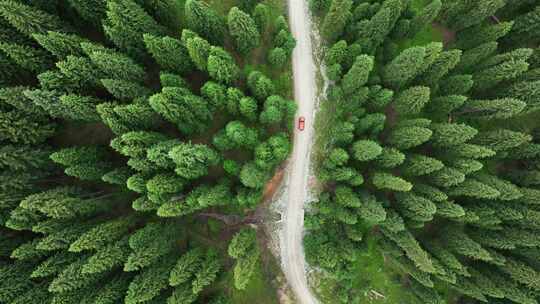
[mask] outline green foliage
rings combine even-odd
[[[331,43],[338,39],[338,38],[343,32],[347,23],[352,16],[351,12],[352,4],[352,0],[332,0],[329,10],[324,19],[321,31],[322,35],[325,39]]]
[[[59,32],[69,31],[69,27],[64,24],[59,17],[48,13],[31,6],[23,4],[17,1],[8,0],[0,2],[0,15],[12,26],[22,33],[28,36],[32,36],[34,34],[45,34],[49,31],[61,31]]]
[[[207,64],[211,46],[207,41],[199,37],[192,37],[194,38],[187,39],[186,46],[189,55],[191,59],[199,70],[205,71],[207,68]]]
[[[370,73],[373,68],[374,61],[373,57],[362,55],[357,57],[356,57],[355,61],[348,73],[343,76],[342,86],[343,90],[346,95],[351,95],[365,85],[368,79]]]
[[[389,190],[399,192],[407,192],[411,190],[413,186],[412,184],[401,178],[388,173],[379,172],[375,172],[372,179],[373,184],[379,189],[384,190]]]
[[[179,40],[169,37],[157,37],[150,34],[144,34],[143,37],[146,47],[160,66],[163,69],[174,73],[183,74],[191,70],[191,61],[186,47]]]
[[[151,107],[168,121],[177,125],[178,129],[184,133],[189,134],[205,131],[207,125],[206,123],[212,117],[207,100],[193,94],[187,89],[179,87],[164,87],[161,92],[150,97],[149,102]]]
[[[374,141],[366,140],[361,140],[354,143],[352,147],[352,150],[354,158],[360,161],[369,161],[374,159],[383,153],[383,148]]]
[[[239,69],[231,55],[221,47],[212,46],[209,53],[207,66],[209,74],[215,80],[224,84],[232,84],[238,77]]]
[[[234,6],[229,12],[227,21],[230,35],[235,38],[236,47],[239,52],[244,55],[249,53],[250,51],[259,46],[260,42],[260,36],[259,31],[255,22],[250,16],[241,10]]]
[[[113,1],[107,1],[107,17],[103,23],[103,27],[106,34],[113,43],[122,50],[133,56],[143,56],[145,49],[142,32],[154,35],[161,35],[165,32],[164,28],[160,25],[134,0],[115,0]]]
[[[397,95],[394,101],[394,106],[397,111],[405,115],[410,114],[416,114],[420,113],[425,106],[429,103],[430,99],[430,90],[428,87],[419,86],[415,87],[411,87],[406,90],[402,91],[399,95]]]
[[[389,143],[399,149],[409,149],[420,145],[428,141],[434,133],[430,129],[419,127],[412,126],[408,127],[402,127],[395,130],[391,133],[388,139]]]
[[[45,34],[34,34],[33,38],[44,48],[59,59],[61,60],[65,58],[70,55],[79,56],[83,56],[84,54],[80,44],[87,41],[87,40],[76,35],[63,33],[59,32],[49,31]]]
[[[442,2],[439,0],[434,0],[428,5],[423,8],[421,12],[419,12],[411,21],[411,23],[408,34],[411,38],[425,27],[430,25],[438,16],[442,6]]]
[[[187,0],[184,5],[186,21],[189,28],[214,43],[220,43],[223,39],[225,28],[224,22],[210,6],[203,1],[195,0]]]
[[[259,264],[260,252],[256,240],[256,233],[254,229],[245,228],[236,234],[231,241],[228,248],[228,253],[232,258],[236,259],[236,264],[234,268],[234,280],[235,288],[242,290],[246,289],[246,288],[253,276]]]
[[[208,173],[208,167],[217,165],[219,161],[219,155],[212,149],[204,145],[186,143],[182,143],[171,149],[168,156],[172,159],[176,166],[175,172],[180,176],[187,179],[195,179],[203,176]]]

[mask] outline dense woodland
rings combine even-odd
[[[295,42],[289,31],[281,1],[246,0],[229,2],[189,0],[0,0],[0,212],[0,303],[12,304],[127,303],[231,303],[222,285],[215,286],[219,278],[232,274],[235,289],[244,290],[261,266],[255,230],[238,225],[228,248],[213,248],[232,237],[202,240],[195,235],[198,224],[206,220],[200,213],[231,214],[241,218],[253,211],[261,201],[264,185],[291,150],[290,131],[296,106],[290,98],[290,58]]]
[[[355,267],[366,248],[366,239],[376,237],[378,249],[383,253],[386,264],[401,274],[400,284],[415,294],[417,303],[510,303],[531,304],[540,303],[540,93],[540,1],[536,0],[358,0],[310,0],[312,12],[320,22],[320,32],[326,42],[324,61],[327,75],[332,82],[326,103],[331,103],[330,134],[326,154],[318,166],[319,177],[325,184],[325,190],[306,219],[310,231],[305,238],[307,259],[311,264],[325,270],[329,279],[339,282],[332,291],[333,302],[361,303],[367,290],[355,286],[355,278],[373,275]],[[442,42],[424,38],[435,28],[444,33]],[[410,303],[402,298],[398,303]]]

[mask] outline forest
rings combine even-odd
[[[324,190],[304,222],[310,230],[304,240],[308,262],[326,273],[320,287],[323,303],[453,303],[534,304],[540,301],[540,130],[540,0],[360,0],[310,0],[310,7],[324,41],[325,48],[322,60],[331,83],[323,109],[323,121],[317,123],[328,128],[322,142],[324,154],[317,166],[318,177],[324,183]],[[400,294],[391,299],[397,288],[368,290],[382,271],[364,263],[374,251],[378,253],[391,281],[398,285]]]
[[[256,230],[247,225],[261,202],[265,185],[292,150],[290,136],[296,105],[291,98],[290,57],[296,43],[289,30],[283,0],[206,1],[190,0],[0,0],[0,192],[0,303],[21,304],[210,303],[214,304],[251,303],[267,294],[261,274],[262,258]],[[212,217],[241,219],[228,228]]]

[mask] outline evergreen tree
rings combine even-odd
[[[389,35],[396,25],[399,18],[403,12],[406,6],[406,2],[401,0],[389,0],[383,2],[378,10],[369,21],[367,21],[359,27],[359,31],[358,38],[362,39],[366,39],[366,41],[361,41],[362,48],[369,53],[374,53],[376,48],[377,47],[384,42],[385,38]]]
[[[150,34],[144,34],[143,39],[147,49],[152,55],[161,68],[171,72],[177,73],[181,75],[191,70],[191,61],[186,47],[180,42],[182,41],[169,37],[157,37]]]
[[[324,19],[321,31],[323,37],[331,43],[338,39],[343,32],[347,23],[352,16],[351,12],[352,4],[352,0],[332,0],[329,10]]]
[[[159,36],[165,33],[164,28],[157,23],[135,0],[115,0],[113,1],[107,1],[107,17],[103,23],[104,31],[114,44],[122,50],[134,56],[139,57],[143,56],[145,48],[142,34],[145,33]]]
[[[457,146],[465,143],[472,139],[477,135],[478,131],[472,127],[465,124],[461,124],[455,123],[451,124],[447,123],[441,123],[437,124],[432,124],[429,128],[433,131],[433,135],[430,139],[430,143],[438,147],[448,147]]]
[[[466,105],[465,109],[463,111],[465,115],[475,117],[487,119],[507,119],[517,115],[523,111],[526,107],[526,103],[520,100],[516,99],[508,98],[503,99],[481,100],[469,100]]]
[[[209,75],[215,80],[224,84],[232,84],[238,77],[239,69],[231,55],[226,51],[220,47],[216,47],[212,46],[209,53],[207,66]]]
[[[373,141],[369,140],[361,140],[354,143],[352,147],[352,154],[354,158],[360,161],[369,161],[374,159],[383,153],[383,149],[380,145]]]
[[[411,25],[409,29],[409,34],[408,32],[409,37],[413,37],[417,33],[427,26],[436,19],[440,11],[443,3],[439,0],[434,0],[428,5],[423,8],[411,21]]]
[[[161,92],[150,97],[149,102],[152,108],[170,122],[176,124],[179,130],[187,134],[202,132],[206,127],[208,122],[212,116],[207,101],[200,97],[192,94],[187,89],[178,87],[164,87]]]
[[[492,25],[479,25],[466,30],[460,32],[457,40],[453,46],[460,49],[466,49],[466,50],[474,48],[484,44],[496,41],[508,34],[511,30],[513,26],[513,22],[503,22]]]
[[[208,171],[208,167],[216,165],[219,161],[219,155],[210,148],[204,145],[192,144],[188,143],[184,143],[176,146],[170,150],[169,155],[176,165],[175,172],[182,177],[188,179],[195,179],[206,175]]]
[[[0,42],[0,51],[4,52],[12,61],[18,65],[23,69],[37,73],[41,73],[48,69],[52,66],[52,61],[47,52],[41,49],[34,48],[29,46],[11,43]]]
[[[529,69],[529,65],[526,61],[522,60],[509,60],[495,66],[479,71],[473,74],[474,86],[474,90],[477,92],[484,91],[492,88],[503,81],[512,79],[516,78],[521,75]]]
[[[442,18],[447,25],[456,30],[461,30],[482,22],[487,17],[492,15],[506,4],[506,0],[484,0],[472,2],[464,0],[459,0],[446,4],[443,11]]]
[[[22,33],[28,36],[35,34],[45,34],[49,31],[69,32],[71,29],[67,25],[63,23],[59,17],[48,13],[31,6],[23,4],[17,1],[7,0],[0,2],[0,15],[12,26]]]
[[[129,57],[121,53],[102,52],[96,51],[90,54],[89,56],[93,63],[109,78],[120,80],[136,82],[143,82],[146,76],[144,69]]]
[[[274,94],[275,88],[272,80],[267,77],[262,73],[258,71],[252,71],[248,76],[247,83],[250,90],[257,99],[261,100],[265,100],[269,97]]]
[[[248,54],[252,50],[257,47],[260,43],[260,35],[255,22],[250,16],[241,10],[234,6],[228,13],[228,25],[230,34],[235,40],[237,50],[242,54]]]
[[[210,53],[211,45],[205,40],[199,37],[194,37],[187,40],[186,46],[191,59],[194,63],[197,68],[202,71],[206,71],[207,67],[208,59]]]
[[[425,64],[422,59],[426,56],[426,49],[422,47],[413,47],[405,50],[384,67],[383,74],[383,79],[386,84],[393,88],[398,88],[402,87],[419,74],[422,69],[425,68]]]
[[[393,146],[399,149],[409,149],[420,145],[428,141],[431,137],[433,133],[430,129],[419,127],[412,126],[410,127],[402,127],[395,130],[391,133],[387,140]]]
[[[100,0],[68,0],[69,4],[72,6],[79,15],[81,17],[85,20],[97,26],[101,25],[101,21],[106,17],[106,1]]]
[[[125,299],[124,298],[125,303],[133,304],[150,301],[159,295],[162,290],[166,289],[168,285],[169,273],[176,261],[172,256],[164,256],[157,261],[152,266],[148,267],[136,275],[129,285]]]
[[[405,162],[404,161],[402,172],[407,175],[413,176],[417,176],[429,174],[435,172],[444,168],[444,164],[440,161],[434,158],[418,154],[411,154],[407,156]]]
[[[259,32],[259,33],[263,34],[265,33],[270,21],[270,10],[268,6],[266,4],[262,3],[258,3],[255,7],[252,14],[251,14]]]
[[[224,22],[218,14],[204,2],[197,0],[187,0],[184,6],[186,20],[189,28],[205,38],[209,39],[213,43],[220,43],[223,39],[225,29]]]
[[[429,103],[430,99],[430,90],[428,87],[419,86],[415,87],[411,87],[403,91],[398,95],[396,97],[394,101],[394,106],[396,110],[400,113],[407,115],[408,114],[416,114],[420,113],[425,106]]]
[[[376,172],[373,176],[372,181],[375,186],[379,189],[383,190],[387,190],[401,192],[407,192],[412,189],[413,185],[407,181],[401,178],[388,173]]]
[[[164,258],[167,259],[167,256],[175,246],[175,240],[174,229],[177,227],[173,224],[163,225],[166,223],[152,222],[147,224],[142,228],[138,230],[129,237],[129,246],[132,250],[132,251],[124,265],[124,271],[134,271],[149,267],[149,268],[153,268],[152,264],[157,263]]]
[[[44,48],[59,59],[61,60],[65,59],[68,55],[79,56],[85,55],[80,45],[80,44],[87,41],[87,40],[77,35],[69,34],[58,32],[49,31],[45,34],[34,34],[33,38]]]
[[[354,94],[359,89],[367,83],[370,72],[373,68],[374,61],[373,57],[362,55],[357,57],[353,65],[349,71],[344,75],[342,83],[342,87],[345,94],[350,95]]]
[[[13,143],[34,144],[43,142],[55,133],[55,124],[47,122],[35,117],[25,115],[18,111],[12,111],[8,112],[0,112],[0,139],[4,140],[8,140]]]

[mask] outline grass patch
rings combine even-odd
[[[443,42],[443,33],[440,29],[430,26],[426,26],[411,39],[406,39],[398,43],[400,52],[401,51],[411,47],[418,46],[423,46],[432,42]],[[411,4],[411,9],[416,12],[420,12],[424,7],[431,3],[431,0],[413,0]]]
[[[411,47],[418,46],[423,46],[428,44],[432,42],[443,42],[443,33],[438,29],[430,26],[426,27],[419,32],[411,39],[407,39],[399,43],[398,43],[400,52],[401,51]]]
[[[377,246],[377,238],[372,233],[364,241],[362,251],[358,259],[352,266],[351,274],[355,274],[352,280],[352,284],[358,303],[375,304],[400,304],[405,303],[409,304],[418,303],[416,299],[408,290],[403,287],[401,275],[386,263],[383,255],[379,250]],[[323,303],[337,303],[336,296],[343,286],[335,279],[328,276],[321,279],[318,289],[320,298]]]
[[[250,281],[245,290],[239,290],[234,287],[234,267],[233,260],[228,257],[226,247],[222,252],[227,262],[226,268],[211,289],[216,293],[224,295],[231,301],[231,304],[251,304],[255,303],[262,304],[279,304],[277,292],[277,283],[275,279],[280,274],[280,268],[272,254],[264,254],[266,249],[260,242],[261,258],[259,262],[259,266]],[[224,241],[217,238],[218,242],[223,243],[229,243]],[[215,227],[209,229],[215,229]]]

